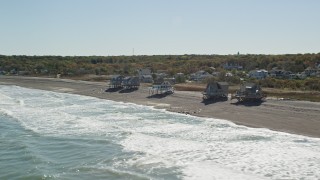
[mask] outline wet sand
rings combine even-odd
[[[259,128],[266,128],[274,130],[320,138],[320,103],[314,102],[285,100],[268,99],[264,102],[260,103],[253,103],[239,104],[234,100],[215,102],[203,102],[201,92],[177,91],[173,94],[165,96],[149,96],[148,85],[143,84],[137,91],[125,91],[121,90],[115,91],[106,91],[107,87],[107,82],[95,82],[79,81],[64,79],[40,78],[12,76],[0,76],[0,85],[15,85],[23,87],[46,90],[58,92],[70,93],[89,96],[123,102],[129,102],[142,105],[148,105],[174,112],[184,113],[196,116],[223,119],[242,125]]]

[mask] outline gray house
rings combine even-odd
[[[209,73],[205,71],[201,70],[195,73],[192,73],[190,76],[190,80],[197,81],[202,81],[208,78],[214,77]]]
[[[127,76],[129,77],[125,77],[122,82],[122,86],[126,89],[136,89],[140,86],[140,82],[139,77],[135,76]]]
[[[149,68],[145,68],[143,69],[138,69],[137,71],[138,77],[140,81],[140,82],[145,83],[153,83],[153,79],[151,71]]]
[[[268,71],[263,69],[259,69],[261,70],[253,70],[249,72],[249,76],[250,78],[261,79],[265,79],[268,75]]]
[[[242,70],[243,68],[244,67],[237,63],[226,62],[226,63],[222,65],[223,68],[227,70]]]
[[[229,85],[227,82],[209,82],[205,90],[202,94],[203,94],[203,98],[204,100],[209,99],[223,98],[227,98],[228,97],[228,93]]]
[[[235,95],[230,98],[232,99],[236,99],[240,102],[247,101],[259,101],[266,97],[266,96],[262,91],[261,87],[258,85],[254,83],[245,83],[241,85],[239,90],[237,90]]]
[[[318,69],[313,68],[309,67],[308,68],[304,70],[304,73],[307,74],[305,75],[309,77],[312,76],[316,76],[318,71]]]
[[[122,82],[124,78],[123,76],[119,75],[113,75],[115,76],[111,76],[113,77],[111,78],[109,87],[112,88],[117,88],[122,87]]]
[[[144,75],[140,78],[140,82],[147,83],[153,83],[153,79],[152,75]]]

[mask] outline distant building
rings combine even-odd
[[[17,74],[17,70],[16,69],[12,69],[11,71],[10,69],[10,74]]]
[[[195,73],[192,73],[190,76],[190,80],[197,81],[201,81],[205,79],[213,77],[214,76],[209,73],[205,71],[202,70]]]
[[[216,77],[220,75],[220,72],[215,71],[211,74]]]
[[[140,80],[140,82],[145,83],[153,83],[153,79],[151,71],[149,68],[145,68],[143,69],[138,69],[137,72],[138,76]]]
[[[233,74],[230,72],[228,72],[224,75],[227,77],[233,77]]]
[[[6,74],[6,71],[1,68],[3,67],[0,67],[0,75],[2,75]]]
[[[301,73],[296,74],[296,77],[300,79],[305,79],[307,77],[305,73],[303,72]]]
[[[273,69],[269,72],[269,76],[274,78],[283,79],[293,79],[297,77],[298,77],[298,75],[293,73],[290,71],[280,70],[275,68]]]
[[[178,73],[174,76],[177,80],[177,78],[184,78],[185,77],[184,73]]]
[[[165,78],[169,75],[166,73],[162,72],[160,73],[155,73],[156,77],[160,77]]]
[[[149,76],[150,75],[151,77],[151,70],[147,68],[143,68],[145,69],[138,69],[137,72],[138,76],[140,80],[144,77],[142,76]]]
[[[141,82],[146,83],[153,83],[153,79],[152,75],[142,75],[140,79]]]
[[[157,75],[156,76],[156,77],[160,77],[164,78],[168,77],[168,74],[167,70],[157,70],[157,72],[153,74]]]
[[[49,71],[46,69],[41,69],[40,72],[42,74],[47,74]]]
[[[169,83],[173,85],[176,84],[176,79],[173,77],[169,78],[164,78],[164,81],[168,81]]]
[[[265,79],[268,75],[268,71],[263,69],[259,70],[253,70],[249,72],[249,76],[250,78],[261,79]]]
[[[22,75],[21,76],[25,75],[29,75],[31,73],[28,71],[18,71],[18,75]]]
[[[319,70],[314,68],[308,67],[309,68],[305,69],[304,73],[305,73],[307,77],[314,76],[316,76],[318,71]]]
[[[243,68],[243,66],[242,66],[237,63],[231,63],[227,62],[221,66],[223,67],[223,68],[227,70],[242,70]]]

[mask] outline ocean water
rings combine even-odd
[[[302,179],[320,179],[320,139],[272,131],[267,129],[259,129],[240,126],[224,120],[196,117],[168,112],[150,107],[98,99],[91,97],[30,89],[14,86],[0,86],[0,179],[165,179]]]

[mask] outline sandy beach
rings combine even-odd
[[[167,96],[149,96],[148,85],[142,85],[137,91],[118,91],[110,92],[106,91],[107,87],[107,82],[92,82],[63,79],[44,78],[9,76],[0,76],[0,85],[15,85],[23,87],[53,91],[57,92],[70,93],[89,96],[117,101],[133,103],[143,105],[153,106],[156,108],[165,109],[169,111],[183,113],[203,117],[215,118],[228,120],[241,125],[259,128],[266,128],[274,130],[320,138],[320,103],[300,101],[268,99],[264,102],[257,104],[238,104],[235,100],[231,101],[213,102],[203,102],[201,92],[179,91],[175,91],[175,93]]]

